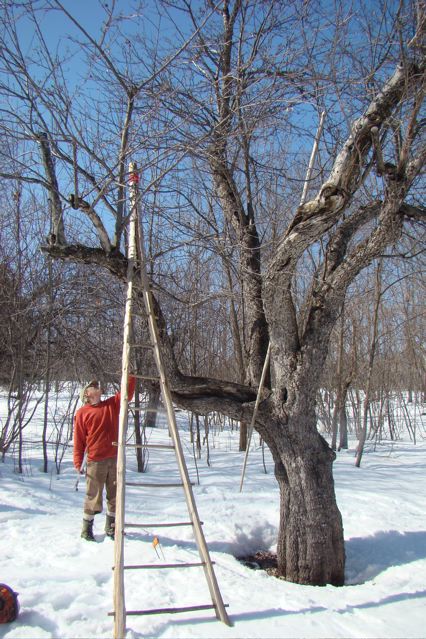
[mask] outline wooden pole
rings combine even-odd
[[[312,175],[313,167],[315,159],[318,149],[319,141],[322,134],[323,127],[325,118],[325,110],[321,114],[319,124],[315,138],[306,175],[302,194],[299,206],[303,205],[306,201],[309,185],[310,180]]]
[[[128,384],[130,353],[132,314],[133,287],[135,267],[135,262],[137,257],[136,244],[137,200],[137,185],[138,177],[136,163],[129,163],[129,199],[130,211],[128,249],[127,286],[123,338],[121,386],[117,465],[117,489],[114,558],[114,639],[124,639],[126,632],[126,616],[124,582],[124,535],[125,501],[125,469],[126,465],[125,452],[126,437],[128,418]]]
[[[265,359],[260,382],[257,395],[254,409],[249,429],[248,438],[242,472],[240,483],[240,493],[242,490],[245,472],[249,451],[251,439],[258,410],[258,407],[260,402],[260,398],[269,364],[270,356],[271,344],[269,343]]]

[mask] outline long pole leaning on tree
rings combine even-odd
[[[322,110],[318,127],[314,141],[312,150],[309,162],[305,179],[301,198],[299,206],[303,205],[305,202],[307,197],[309,185],[311,178],[314,164],[316,156],[318,151],[319,141],[321,137],[326,113],[326,112]]]
[[[264,363],[261,377],[258,390],[254,409],[251,421],[249,428],[248,437],[243,466],[240,483],[240,493],[242,490],[243,484],[247,462],[251,440],[252,435],[260,401],[261,395],[269,365],[270,356],[271,344],[269,343]]]

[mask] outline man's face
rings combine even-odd
[[[87,403],[91,405],[95,405],[99,403],[100,401],[101,396],[102,392],[99,383],[96,383],[96,385],[92,385],[87,388],[85,392],[85,396],[87,400]]]

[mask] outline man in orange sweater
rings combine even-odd
[[[105,400],[101,401],[102,389],[99,380],[92,380],[81,390],[80,399],[84,405],[76,412],[74,420],[74,452],[73,457],[74,465],[78,472],[82,472],[84,457],[87,453],[86,486],[86,494],[84,504],[83,526],[81,537],[89,541],[95,541],[93,530],[94,516],[102,511],[103,505],[102,501],[104,487],[106,491],[107,509],[105,531],[108,537],[114,538],[116,496],[117,446],[112,443],[118,441],[118,436],[120,401],[120,392]],[[136,380],[134,376],[129,376],[128,387],[128,396],[129,402],[133,397]]]

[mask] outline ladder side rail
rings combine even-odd
[[[132,310],[135,264],[137,255],[136,234],[137,204],[136,198],[137,192],[135,182],[130,182],[130,210],[127,279],[127,288],[125,308],[120,396],[119,428],[117,458],[117,483],[116,520],[114,548],[114,639],[121,639],[125,637],[126,631],[126,618],[124,580],[124,532],[125,510],[125,486],[126,458],[125,451],[128,420],[128,384],[130,353],[130,346],[132,334]],[[130,176],[136,169],[136,165],[130,164]]]
[[[153,351],[160,377],[160,386],[168,418],[170,432],[175,447],[179,471],[181,476],[190,519],[193,523],[193,528],[201,560],[202,560],[207,582],[216,612],[216,616],[227,625],[231,625],[221,595],[213,568],[206,542],[201,526],[189,477],[178,432],[171,394],[165,375],[159,346],[158,331],[154,313],[150,287],[146,270],[146,259],[143,241],[141,225],[139,223],[137,231],[139,252],[141,259],[141,266],[140,271],[143,294],[148,320],[149,331],[153,345]]]

